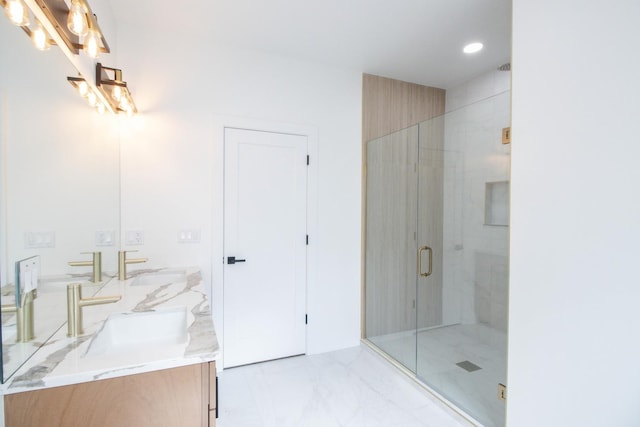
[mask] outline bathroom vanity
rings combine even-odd
[[[215,426],[216,402],[216,374],[215,361],[219,350],[206,293],[200,272],[194,268],[142,270],[126,281],[112,279],[102,287],[95,297],[122,296],[116,303],[83,307],[83,333],[76,337],[68,337],[66,325],[58,330],[3,387],[5,403],[5,427],[33,425],[62,426]]]

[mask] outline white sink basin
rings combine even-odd
[[[157,272],[141,274],[130,284],[133,286],[159,286],[173,283],[186,282],[187,276],[185,270],[162,270]]]
[[[93,339],[87,352],[86,356],[103,355],[113,355],[134,352],[152,352],[156,349],[185,343],[187,339],[187,310],[185,306],[159,309],[154,311],[131,313],[120,313],[109,315],[102,328]]]

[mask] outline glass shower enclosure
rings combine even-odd
[[[498,396],[499,384],[506,384],[506,348],[508,273],[508,222],[510,159],[510,145],[502,144],[502,129],[509,126],[510,92],[505,92],[366,143],[365,339],[407,369],[434,392],[482,424],[489,426],[504,426],[504,402]]]

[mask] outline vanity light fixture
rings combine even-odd
[[[22,0],[6,0],[3,4],[4,9],[7,16],[14,25],[24,27],[28,27],[30,23],[29,18],[28,10],[26,6]]]
[[[137,112],[137,108],[129,91],[126,82],[122,81],[122,71],[114,68],[106,67],[99,63],[96,63],[96,86],[100,94],[98,94],[92,90],[87,82],[81,77],[67,77],[68,81],[78,92],[82,97],[87,99],[88,104],[93,108],[94,106],[101,115],[108,109],[116,114],[121,112],[130,116]],[[104,101],[109,104],[105,105]]]
[[[67,28],[74,34],[80,37],[86,36],[89,30],[89,22],[87,17],[88,11],[85,7],[83,3],[78,0],[72,0],[67,19]]]
[[[79,37],[84,37],[83,45],[75,44],[76,52],[80,49],[84,49],[87,54],[92,58],[96,59],[100,53],[109,53],[110,49],[105,39],[97,22],[97,17],[92,11],[86,0],[71,0],[71,5],[67,14],[67,24],[66,28],[72,33]],[[51,3],[57,0],[35,0],[39,3]],[[54,25],[59,29],[60,25]]]
[[[31,33],[31,38],[34,45],[38,50],[45,51],[49,49],[51,45],[51,42],[48,35],[42,26],[40,22],[36,20],[36,27]]]
[[[81,77],[67,77],[67,79],[72,86],[77,90],[81,97],[86,99],[90,107],[94,108],[101,114],[103,114],[106,108],[104,104],[99,98],[97,94],[91,89],[86,81]]]
[[[95,59],[99,56],[100,50],[100,35],[96,30],[92,28],[88,32],[83,45],[86,52],[90,57]]]
[[[69,8],[65,0],[30,0],[26,2],[22,0],[0,0],[0,4],[4,7],[6,14],[15,25],[21,26],[28,36],[32,38],[32,33],[42,27],[54,32],[60,37],[55,39],[64,43],[72,55],[78,55],[80,50],[84,50],[92,58],[97,58],[100,53],[110,53],[110,48],[97,22],[97,17],[93,13],[86,0],[72,0]],[[37,27],[33,30],[29,28],[29,8],[35,17],[41,20],[42,24],[36,23]],[[47,36],[48,43],[36,44],[39,49],[47,44],[56,44]],[[37,36],[41,41],[43,36]]]
[[[113,111],[117,113],[123,112],[130,116],[138,112],[127,86],[127,83],[122,80],[122,70],[104,66],[100,63],[96,63],[96,86],[110,105]]]
[[[89,90],[89,87],[86,81],[81,77],[67,77],[67,79],[72,86],[77,90],[81,97],[86,98],[88,94]]]

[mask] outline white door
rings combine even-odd
[[[305,313],[306,295],[307,136],[226,128],[224,145],[225,155],[224,188],[224,368],[305,353],[306,341]]]

